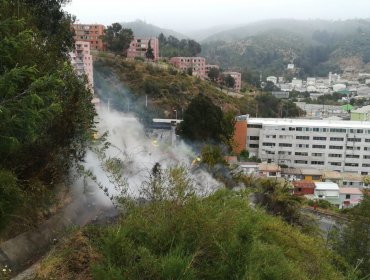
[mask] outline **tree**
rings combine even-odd
[[[220,74],[220,70],[218,68],[214,67],[210,69],[208,73],[208,77],[212,80],[210,81],[216,82],[218,79]]]
[[[108,50],[120,55],[125,54],[130,45],[131,41],[134,39],[133,32],[131,29],[127,29],[123,28],[121,24],[117,23],[113,23],[112,25],[108,26],[106,30],[105,31],[105,35],[102,36],[103,40],[107,45]]]
[[[153,48],[151,46],[151,40],[149,40],[148,45],[147,51],[146,51],[145,55],[148,60],[154,60],[155,58],[153,51]]]
[[[224,83],[227,88],[234,88],[235,84],[235,79],[229,74],[227,74],[224,78]]]
[[[338,232],[331,237],[331,241],[335,250],[349,263],[354,267],[358,267],[361,277],[369,277],[370,273],[370,196],[365,193],[363,199],[360,204],[349,210],[348,214],[349,218],[349,222],[338,229]]]
[[[200,95],[193,99],[184,113],[183,121],[180,125],[179,130],[181,135],[188,140],[197,141],[204,141],[209,140],[218,143],[227,143],[232,138],[233,132],[233,119],[227,118],[219,107],[214,104],[211,99],[201,93]]]

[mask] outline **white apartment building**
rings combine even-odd
[[[246,147],[251,156],[256,156],[264,162],[283,164],[295,168],[312,168],[324,170],[331,170],[341,172],[353,172],[365,175],[370,174],[370,122],[350,121],[316,120],[300,119],[274,119],[252,118],[246,117],[242,120],[247,122]]]

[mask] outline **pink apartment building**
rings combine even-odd
[[[74,40],[76,41],[80,41],[89,42],[90,44],[90,48],[94,50],[97,50],[102,51],[106,50],[106,46],[103,41],[102,38],[105,32],[105,26],[100,24],[73,24],[74,36]]]
[[[235,82],[234,88],[235,92],[240,92],[241,88],[241,73],[237,72],[226,71],[228,72],[223,72],[224,75],[229,75],[234,78]]]
[[[75,44],[75,50],[72,52],[70,54],[71,63],[77,72],[78,76],[85,75],[86,75],[88,80],[88,85],[92,92],[93,92],[93,87],[94,83],[93,76],[93,61],[92,57],[90,53],[90,44],[89,42],[81,41],[76,41]]]
[[[187,71],[191,67],[192,71],[193,76],[197,76],[203,79],[206,75],[206,67],[205,58],[201,57],[173,57],[170,59],[170,63],[177,68],[183,71]]]
[[[140,57],[145,59],[146,57],[146,52],[148,48],[149,42],[150,40],[151,47],[153,50],[154,57],[154,61],[157,61],[159,57],[159,42],[157,38],[133,38],[135,39],[131,42],[129,47],[127,51],[127,58],[135,58]]]

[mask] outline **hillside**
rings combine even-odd
[[[121,111],[128,111],[135,112],[144,119],[156,117],[175,117],[174,109],[178,113],[178,118],[182,118],[182,113],[190,102],[191,99],[201,93],[206,95],[225,112],[232,112],[236,114],[247,114],[256,115],[256,110],[258,110],[258,115],[265,117],[275,117],[279,115],[281,105],[288,110],[288,116],[298,116],[300,112],[293,102],[285,101],[281,101],[271,96],[262,95],[255,98],[249,95],[243,95],[239,98],[230,96],[209,82],[179,72],[166,64],[155,64],[138,61],[129,61],[119,58],[112,58],[108,56],[104,56],[98,58],[94,65],[94,76],[96,92],[104,102],[110,102],[111,106]]]
[[[162,32],[166,37],[170,36],[173,36],[180,39],[185,39],[188,37],[187,36],[178,32],[172,30],[159,27],[141,20],[135,20],[137,21],[129,22],[123,22],[122,25],[125,28],[129,28],[133,30],[135,36],[138,37],[158,37]]]
[[[202,55],[206,57],[210,63],[220,64],[223,68],[234,68],[247,73],[253,73],[255,80],[261,72],[265,77],[269,75],[295,75],[303,78],[309,76],[326,76],[329,71],[336,72],[343,72],[348,67],[354,67],[357,71],[370,69],[370,20],[362,20],[332,21],[316,20],[271,20],[256,23],[218,33],[209,37],[202,42]],[[297,68],[296,74],[285,71],[288,63],[294,63]],[[247,81],[249,77],[244,77]]]

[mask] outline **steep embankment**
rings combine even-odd
[[[126,112],[129,111],[138,113],[143,119],[153,117],[164,117],[175,118],[177,113],[177,118],[182,118],[182,113],[186,108],[192,98],[201,93],[206,95],[225,112],[232,112],[236,114],[250,114],[254,116],[258,111],[258,115],[264,117],[278,117],[282,107],[290,109],[286,110],[289,116],[299,116],[299,111],[295,105],[288,101],[281,101],[271,96],[260,94],[256,97],[246,94],[236,97],[231,96],[211,83],[178,71],[165,63],[157,64],[138,61],[129,61],[119,58],[110,58],[106,56],[104,57],[98,57],[94,64],[95,70],[94,76],[95,82],[96,92],[104,102],[108,103],[117,110]]]

